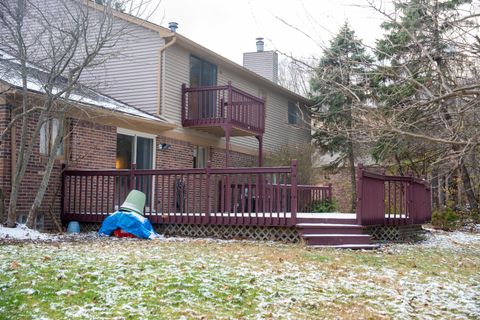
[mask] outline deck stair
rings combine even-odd
[[[356,220],[348,216],[344,217],[340,215],[333,215],[321,217],[311,216],[298,218],[296,226],[301,238],[304,239],[308,247],[313,248],[335,248],[358,249],[373,249],[378,248],[378,245],[372,244],[370,235],[364,233],[363,226],[356,224]]]

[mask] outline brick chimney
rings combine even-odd
[[[264,51],[264,43],[263,38],[256,38],[256,44],[257,52],[248,52],[243,54],[243,66],[252,71],[267,79],[276,83],[278,82],[278,54],[274,51]]]

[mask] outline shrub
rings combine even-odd
[[[266,166],[290,166],[293,159],[297,159],[297,178],[298,184],[309,184],[313,182],[312,165],[312,158],[316,148],[310,144],[292,145],[285,144],[266,154],[264,164]]]
[[[334,199],[331,201],[326,200],[322,201],[318,201],[313,204],[312,208],[312,212],[319,213],[331,212],[335,212],[337,209],[337,204],[335,199]]]
[[[453,208],[449,207],[445,207],[445,208],[433,210],[432,215],[432,225],[437,228],[444,230],[451,230],[459,227],[460,222],[460,218],[459,214],[455,212]]]

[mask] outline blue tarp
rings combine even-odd
[[[149,239],[160,237],[154,230],[151,224],[148,219],[134,212],[130,211],[118,211],[107,217],[103,222],[102,226],[99,231],[99,235],[104,236],[109,236],[118,228],[122,229],[123,231],[128,232],[140,238]]]

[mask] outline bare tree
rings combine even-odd
[[[315,57],[309,58],[294,58],[290,55],[291,56],[285,56],[280,60],[279,67],[279,74],[278,81],[280,85],[294,92],[303,96],[308,96],[310,91],[309,86],[310,81],[313,75],[314,68],[312,66],[317,64]]]
[[[377,42],[376,55],[379,63],[372,75],[372,88],[375,98],[375,108],[363,107],[356,114],[362,121],[364,131],[368,133],[377,140],[396,145],[396,150],[408,150],[402,160],[418,161],[426,155],[430,158],[427,171],[432,172],[433,167],[448,166],[459,171],[464,190],[471,208],[478,212],[478,191],[472,181],[473,163],[467,160],[477,153],[480,141],[478,121],[480,115],[478,111],[480,87],[479,80],[479,6],[475,1],[408,0],[395,2],[392,12],[388,12],[371,3],[372,8],[383,14],[386,20],[384,27],[387,34]]]
[[[129,0],[121,0],[103,1],[104,6],[100,6],[88,1],[64,0],[43,1],[39,0],[8,0],[0,2],[0,48],[8,52],[20,67],[13,70],[3,70],[17,77],[21,91],[21,110],[13,116],[11,122],[0,135],[0,142],[14,125],[20,124],[19,149],[8,205],[7,227],[15,227],[19,191],[35,146],[38,145],[38,138],[45,125],[54,119],[58,125],[51,127],[52,144],[47,147],[48,156],[43,176],[28,214],[27,226],[32,227],[48,186],[56,157],[61,148],[63,138],[65,134],[64,126],[65,118],[70,106],[68,99],[77,86],[84,71],[102,64],[114,54],[116,45],[128,34],[128,25],[115,17],[117,12],[115,8],[119,8],[133,15],[142,15],[149,2]],[[34,99],[28,92],[33,88],[42,94],[42,99]]]

